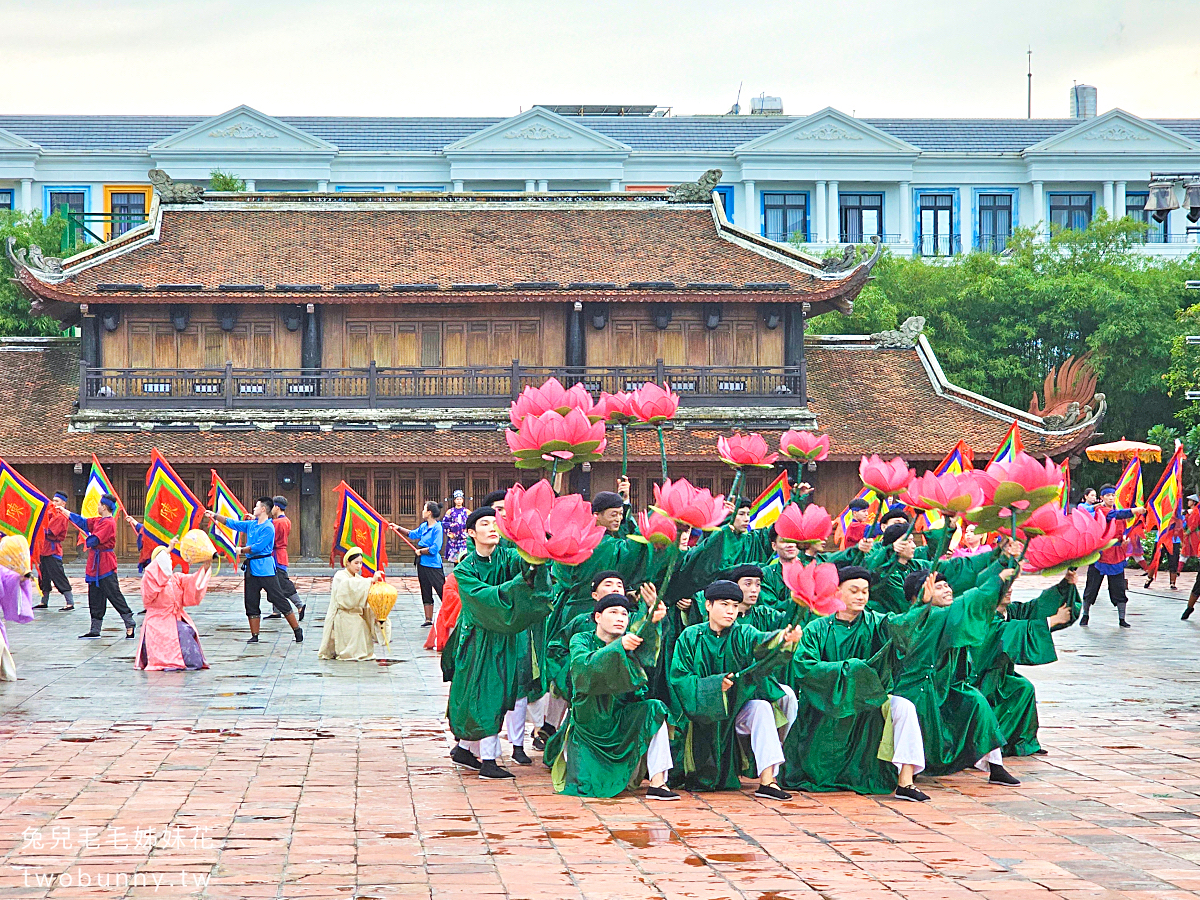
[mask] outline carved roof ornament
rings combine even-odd
[[[238,122],[221,129],[214,129],[208,133],[208,137],[219,138],[250,139],[273,139],[278,138],[278,133],[247,122]]]
[[[562,133],[542,123],[533,123],[523,128],[511,130],[504,134],[504,139],[547,140],[556,139],[569,140],[570,135]]]
[[[841,258],[832,258],[825,260],[821,267],[823,271],[829,273],[838,273],[852,268],[856,255],[856,247],[852,244],[847,244]]]
[[[797,132],[793,139],[799,141],[808,141],[812,140],[825,141],[852,140],[862,140],[862,136],[848,131],[830,123],[826,123],[817,127]]]
[[[1040,402],[1036,391],[1031,400],[1029,412],[1042,418],[1048,428],[1052,430],[1060,430],[1091,418],[1094,409],[1102,409],[1105,404],[1105,394],[1096,393],[1097,377],[1089,362],[1090,353],[1077,357],[1068,357],[1057,370],[1052,367],[1046,377],[1043,386],[1044,403]]]
[[[870,337],[877,342],[881,349],[912,349],[916,347],[919,336],[923,333],[926,319],[922,316],[914,316],[906,319],[897,330],[889,330],[871,334]]]
[[[170,178],[164,170],[155,168],[148,171],[148,179],[158,192],[162,203],[201,203],[204,192],[204,188],[187,183],[177,182]]]
[[[16,247],[16,238],[10,236],[6,238],[5,247],[6,256],[15,267],[20,267],[45,274],[58,275],[63,273],[62,258],[44,257],[41,248],[36,244],[31,244],[28,249]]]
[[[719,183],[723,175],[722,170],[714,168],[706,171],[697,182],[684,182],[674,187],[668,188],[669,202],[680,203],[710,203],[712,192]]]
[[[1083,135],[1085,140],[1126,141],[1132,140],[1141,141],[1149,141],[1149,136],[1138,132],[1124,125],[1117,123],[1104,128],[1095,129]]]

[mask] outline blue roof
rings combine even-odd
[[[574,121],[642,152],[728,152],[747,142],[797,121],[800,117],[770,116],[677,116],[673,117],[613,116],[569,117]],[[48,149],[91,151],[138,151],[211,117],[205,116],[126,116],[0,115],[0,128]],[[498,117],[279,117],[281,121],[350,152],[434,151],[504,120]],[[860,120],[926,151],[959,152],[1017,152],[1080,124],[1076,119],[865,119]],[[1160,126],[1200,142],[1200,120],[1173,120],[1155,120]]]

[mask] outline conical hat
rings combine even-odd
[[[31,570],[31,556],[29,543],[23,535],[9,535],[0,540],[0,565],[13,571],[20,575],[27,575]]]

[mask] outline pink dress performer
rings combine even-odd
[[[208,668],[201,649],[196,628],[183,608],[199,605],[205,594],[212,569],[207,564],[187,575],[173,572],[171,554],[164,548],[158,547],[142,576],[141,590],[146,612],[135,657],[135,668],[159,671],[192,670]]]
[[[4,621],[22,623],[33,622],[33,588],[36,576],[31,567],[28,544],[22,537],[10,536],[0,541],[0,612],[2,616],[0,623],[0,681],[17,681],[15,662],[10,651]]]

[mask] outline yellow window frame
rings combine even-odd
[[[112,203],[112,195],[116,193],[142,193],[145,197],[145,208],[148,215],[150,208],[153,188],[149,185],[104,185],[104,211],[110,218],[113,214]],[[105,242],[112,239],[112,221],[106,221],[104,229]]]

